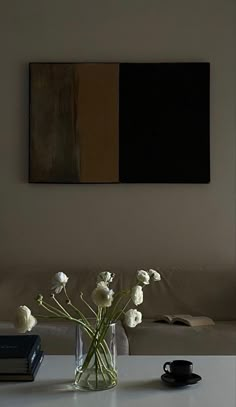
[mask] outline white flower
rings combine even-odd
[[[148,273],[150,277],[153,281],[159,281],[161,280],[161,276],[160,273],[153,269],[149,269]]]
[[[35,317],[31,314],[31,310],[26,306],[19,306],[17,310],[15,321],[15,327],[18,331],[20,333],[24,333],[28,331],[31,331],[33,327],[37,324],[37,321]]]
[[[68,277],[62,272],[57,272],[53,278],[52,283],[52,287],[51,289],[57,294],[59,294],[65,286],[68,281]]]
[[[137,285],[133,287],[131,293],[131,297],[133,301],[136,306],[140,305],[143,301],[143,290],[141,286],[139,285]]]
[[[138,270],[137,273],[137,279],[140,283],[141,282],[146,285],[149,284],[150,278],[150,277],[147,271],[142,270]]]
[[[115,274],[108,271],[104,271],[104,272],[99,273],[97,280],[98,283],[102,281],[108,284],[112,282],[115,275]]]
[[[110,307],[111,305],[112,304],[114,291],[109,289],[106,284],[106,283],[102,281],[103,282],[98,283],[97,286],[92,293],[92,299],[94,303],[98,306],[103,307]]]
[[[135,309],[129,309],[125,314],[125,321],[126,325],[132,328],[135,327],[142,322],[142,316],[141,312],[140,312]]]

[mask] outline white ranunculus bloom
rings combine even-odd
[[[59,294],[65,286],[68,281],[68,278],[66,274],[62,272],[57,272],[53,278],[52,283],[52,285],[51,289],[57,294]]]
[[[142,313],[139,311],[135,309],[129,309],[125,314],[125,321],[126,325],[132,328],[136,327],[136,326],[142,322]]]
[[[100,307],[110,307],[112,303],[113,299],[114,291],[109,289],[104,281],[98,283],[96,288],[93,290],[92,295],[92,299],[95,304]]]
[[[97,280],[98,283],[103,281],[104,282],[108,284],[112,282],[115,275],[115,274],[108,271],[104,271],[104,272],[99,273]]]
[[[140,305],[143,301],[143,290],[141,286],[139,285],[137,285],[133,287],[131,291],[131,296],[132,300],[136,306]]]
[[[160,273],[153,269],[149,269],[148,273],[150,277],[153,281],[159,281],[161,280],[161,276]]]
[[[150,280],[150,277],[147,271],[143,270],[138,270],[137,273],[137,279],[140,283],[141,282],[146,285],[149,284]]]
[[[27,331],[31,331],[33,327],[37,324],[37,321],[35,317],[31,314],[31,310],[26,306],[25,305],[23,306],[19,306],[17,310],[15,321],[15,327],[18,331],[20,333],[26,333]]]

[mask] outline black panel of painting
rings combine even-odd
[[[125,183],[206,183],[210,181],[210,149],[209,126],[209,103],[210,69],[209,63],[159,63],[155,64],[137,63],[120,64],[119,91],[119,181]]]

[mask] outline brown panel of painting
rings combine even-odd
[[[30,67],[30,171],[30,182],[51,182],[68,183],[79,182],[79,136],[77,122],[77,91],[74,79],[74,64],[31,64]]]
[[[75,74],[77,79],[78,99],[78,130],[80,138],[80,182],[90,183],[97,182],[119,182],[119,132],[118,124],[119,90],[119,64],[77,64]]]

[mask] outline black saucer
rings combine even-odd
[[[199,375],[192,373],[189,377],[185,379],[181,378],[177,378],[172,375],[168,373],[166,373],[161,376],[162,381],[169,385],[173,386],[178,387],[195,384],[196,383],[202,379]]]

